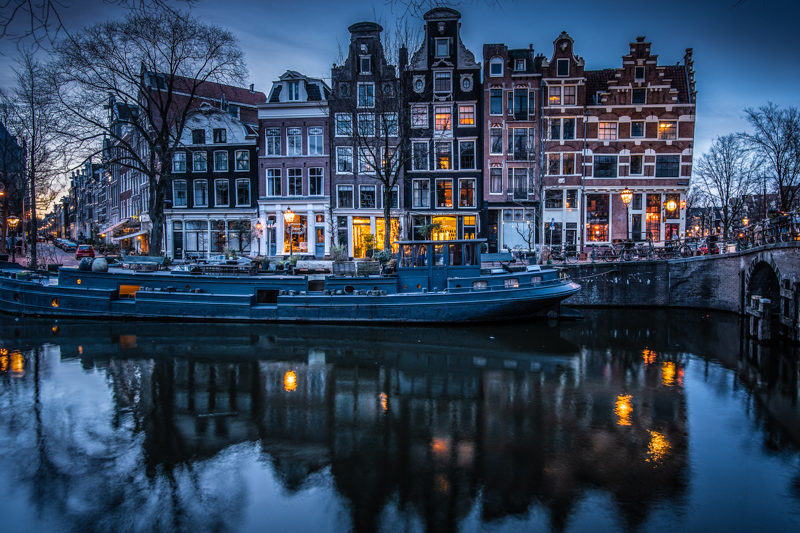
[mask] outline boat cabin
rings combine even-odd
[[[401,241],[397,243],[399,248],[397,262],[398,283],[400,292],[433,291],[446,289],[448,278],[470,278],[479,276],[481,264],[480,249],[485,239],[470,239],[468,240],[430,241]]]

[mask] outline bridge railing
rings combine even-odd
[[[800,241],[800,212],[793,212],[748,224],[740,233],[738,237],[737,243],[738,249],[745,249],[763,245],[781,242],[789,242]]]

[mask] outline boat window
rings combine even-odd
[[[444,266],[444,251],[445,245],[434,245],[434,266]]]
[[[427,245],[414,245],[415,249],[415,267],[423,267],[427,266],[427,260],[426,262],[427,254]]]
[[[413,267],[413,252],[412,245],[407,244],[402,246],[402,254],[400,260],[400,267]]]
[[[481,290],[486,289],[488,288],[488,284],[486,280],[480,280],[478,281],[474,281],[472,287],[476,290]]]
[[[462,244],[450,244],[449,247],[449,264],[452,266],[459,266],[463,264],[463,254],[462,250],[463,248]]]
[[[518,288],[519,286],[519,282],[518,278],[508,278],[504,280],[504,287],[507,288]]]
[[[51,302],[51,306],[55,308],[59,307],[60,304],[59,299],[60,298],[52,298]]]
[[[531,278],[531,284],[534,285],[539,285],[541,282],[542,281],[542,277],[540,276],[535,276]]]
[[[478,264],[478,258],[476,252],[476,245],[468,243],[464,245],[464,264],[473,266]]]
[[[137,285],[119,285],[119,298],[135,298],[135,294],[141,287]]]

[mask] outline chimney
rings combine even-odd
[[[398,64],[399,62],[399,72],[401,73],[405,71],[407,66],[408,58],[408,51],[406,47],[402,46],[399,51]]]
[[[251,83],[249,87],[249,90],[251,94],[254,94],[254,83]]]

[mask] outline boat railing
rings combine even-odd
[[[454,293],[468,293],[470,292],[481,293],[503,291],[531,287],[545,287],[561,285],[566,281],[562,278],[557,278],[549,280],[543,280],[535,281],[537,278],[531,278],[530,282],[519,282],[515,285],[494,285],[457,287],[448,287],[445,292]]]

